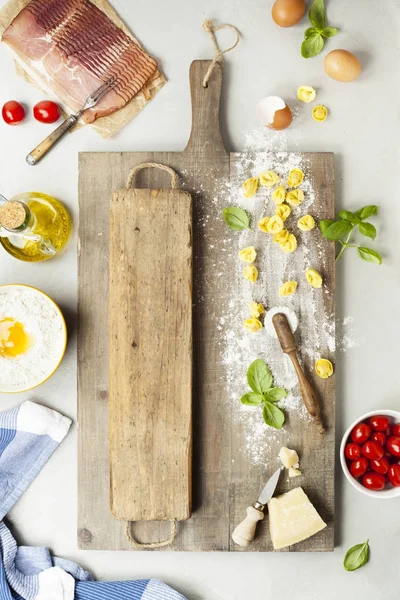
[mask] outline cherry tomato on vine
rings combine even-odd
[[[388,475],[390,483],[395,487],[400,487],[400,465],[398,464],[392,464],[389,468]]]
[[[369,424],[373,430],[385,432],[389,426],[389,419],[385,416],[377,415],[375,415],[369,418]]]
[[[351,437],[354,443],[362,444],[364,443],[369,439],[371,434],[371,430],[370,426],[365,423],[359,423],[358,425],[354,427],[351,433]]]
[[[378,442],[369,440],[362,447],[362,453],[367,459],[374,460],[382,458],[384,455],[384,449]]]
[[[387,440],[385,433],[376,431],[374,432],[373,432],[370,438],[370,440],[375,441],[381,445],[382,446],[384,446],[386,442],[386,438]]]
[[[390,453],[391,455],[396,457],[400,457],[400,437],[398,436],[390,436],[387,440],[386,445],[387,449]]]
[[[362,480],[362,484],[368,489],[375,491],[381,491],[385,486],[386,482],[386,478],[381,474],[372,471],[365,474]]]
[[[358,444],[352,443],[348,443],[345,447],[345,456],[350,460],[354,460],[361,457],[361,448]]]
[[[366,472],[368,468],[368,461],[366,458],[362,457],[352,462],[350,466],[350,473],[351,473],[353,477],[357,479],[363,476]]]
[[[53,123],[59,119],[60,115],[60,111],[59,107],[55,102],[48,100],[44,100],[39,102],[34,106],[33,111],[34,118],[40,122],[45,123]]]
[[[389,471],[390,465],[390,464],[387,458],[383,456],[380,459],[376,459],[370,460],[370,465],[372,470],[378,473],[385,475]]]
[[[3,119],[7,124],[12,125],[17,125],[23,121],[25,117],[25,110],[23,106],[18,102],[14,100],[12,100],[5,103],[2,108],[2,115]]]
[[[400,437],[400,423],[398,423],[393,426],[392,433],[395,436]]]

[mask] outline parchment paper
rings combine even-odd
[[[102,117],[98,119],[93,123],[89,125],[103,137],[107,138],[112,136],[137,115],[144,107],[159,91],[166,81],[164,76],[158,69],[152,79],[143,87],[141,91],[122,108],[108,116]],[[0,37],[3,33],[23,8],[28,5],[30,0],[9,0],[6,4],[0,11]],[[89,0],[107,15],[113,23],[120,28],[132,39],[140,46],[139,42],[132,34],[120,18],[117,13],[110,5],[107,0]],[[22,58],[14,55],[17,74],[46,93],[49,92],[39,82],[35,80],[34,73],[28,73],[29,68],[24,62]],[[71,112],[67,106],[61,104],[62,108],[69,113]]]

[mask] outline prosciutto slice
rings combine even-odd
[[[86,123],[91,123],[97,118],[111,114],[126,104],[156,75],[158,68],[157,62],[108,18],[109,17],[88,0],[31,0],[12,22],[3,34],[2,39],[17,55],[44,87],[56,95],[71,112],[76,112],[82,107],[88,95],[97,89],[112,76],[116,79],[116,87],[111,91],[92,109],[85,112],[82,117]]]

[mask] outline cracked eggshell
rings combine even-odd
[[[292,122],[292,114],[290,108],[288,107],[283,99],[277,96],[264,97],[257,105],[256,112],[257,119],[264,125],[275,130],[283,130],[290,126]]]

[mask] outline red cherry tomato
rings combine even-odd
[[[350,460],[354,460],[361,457],[361,448],[358,444],[352,443],[348,443],[345,447],[345,456]]]
[[[387,440],[385,433],[376,431],[374,432],[373,432],[370,438],[370,440],[375,441],[381,445],[382,446],[384,446],[386,442],[386,438]]]
[[[351,433],[351,437],[354,443],[362,444],[365,443],[370,437],[371,433],[371,429],[368,424],[363,423],[359,423],[358,425],[354,427]]]
[[[396,423],[398,424],[393,425],[392,432],[393,435],[399,437],[400,437],[400,423]]]
[[[370,460],[370,465],[372,470],[378,473],[385,475],[389,470],[390,464],[387,458],[383,456],[379,459],[376,459]]]
[[[378,442],[369,440],[362,447],[362,453],[367,459],[374,460],[382,458],[384,455],[384,449]]]
[[[13,100],[5,103],[2,108],[2,115],[3,119],[7,124],[12,125],[16,125],[20,123],[24,120],[25,116],[25,111],[23,106],[18,102]]]
[[[368,461],[366,458],[362,457],[352,462],[350,466],[350,471],[353,477],[357,479],[363,476],[366,472],[368,468]]]
[[[45,123],[53,123],[59,119],[60,115],[60,111],[59,107],[54,101],[45,100],[38,103],[34,106],[33,111],[34,118],[40,122]]]
[[[391,484],[395,487],[400,487],[400,465],[398,464],[394,464],[390,466],[388,473],[389,480]]]
[[[385,432],[389,426],[389,420],[386,416],[377,415],[373,416],[369,419],[369,424],[373,430],[377,431],[381,431]]]
[[[390,436],[387,440],[386,446],[391,455],[396,457],[400,457],[400,437],[398,436]]]
[[[377,491],[381,491],[385,486],[386,482],[386,478],[381,474],[372,471],[365,474],[363,478],[362,483],[365,487],[371,490]]]
[[[385,431],[387,437],[391,436],[392,434],[393,436],[393,426],[389,425],[388,429],[387,427],[386,433]]]

